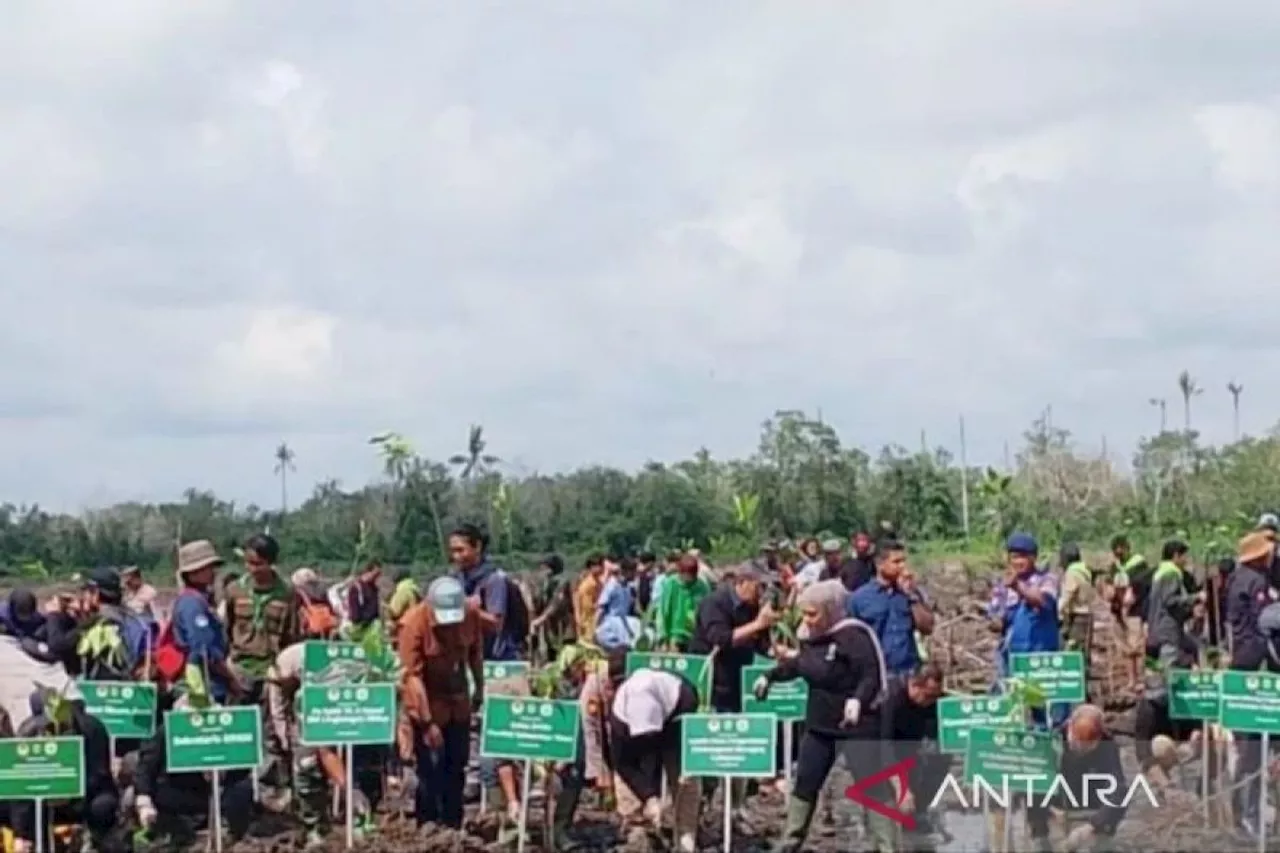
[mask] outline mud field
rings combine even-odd
[[[974,577],[958,565],[939,565],[922,572],[940,618],[930,645],[930,656],[948,671],[950,693],[984,693],[992,682],[995,638],[987,629],[983,614],[990,591],[990,579]],[[1257,844],[1226,829],[1205,829],[1204,806],[1194,787],[1201,773],[1197,759],[1185,762],[1171,792],[1161,792],[1159,809],[1152,809],[1141,797],[1134,802],[1115,842],[1116,851],[1187,850],[1202,853],[1257,850]],[[387,851],[434,851],[464,853],[515,849],[497,842],[499,826],[496,813],[481,815],[475,796],[478,788],[474,756],[467,787],[471,796],[465,832],[413,825],[411,804],[394,795],[387,796],[376,837],[356,843],[356,849]],[[1112,617],[1100,605],[1096,613],[1090,686],[1091,698],[1105,708],[1113,730],[1122,741],[1132,734],[1133,694],[1123,688],[1123,662],[1112,653]],[[825,793],[805,849],[822,853],[847,853],[870,848],[858,816],[840,794],[853,778],[837,765]],[[641,853],[671,849],[669,842],[643,833],[622,837],[615,815],[602,809],[594,792],[585,793],[573,830],[577,850]],[[734,819],[733,852],[745,853],[768,850],[785,824],[785,792],[767,786],[752,796]],[[941,820],[947,834],[933,837],[937,853],[974,853],[1003,847],[999,829],[980,814],[950,812]],[[255,853],[295,853],[303,848],[302,834],[288,815],[264,814],[234,849]],[[698,848],[705,853],[723,850],[723,811],[719,794],[704,807]],[[528,851],[541,853],[544,819],[543,792],[536,782],[528,813]],[[332,851],[344,850],[343,823],[336,818],[328,844]],[[1029,849],[1020,818],[1014,817],[1014,849]],[[1130,774],[1137,772],[1131,747],[1124,752]],[[166,609],[175,591],[164,590],[159,598]],[[1061,843],[1062,827],[1055,821],[1055,842]],[[192,849],[205,849],[204,841]]]

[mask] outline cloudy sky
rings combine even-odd
[[[1194,417],[1213,439],[1231,437],[1230,378],[1244,382],[1244,428],[1259,432],[1278,419],[1280,236],[1280,4],[1272,0],[1028,0],[781,2],[659,0],[501,3],[196,0],[9,0],[0,37],[0,405],[0,499],[74,509],[125,498],[169,498],[196,484],[242,500],[275,501],[271,451],[282,438],[297,449],[298,478],[361,484],[377,474],[367,436],[394,428],[437,458],[462,450],[469,422],[484,423],[492,451],[528,470],[677,458],[704,444],[720,455],[753,448],[760,421],[778,407],[820,409],[852,443],[955,443],[957,416],[967,414],[971,458],[994,460],[1045,404],[1088,444],[1124,448],[1159,422],[1149,398],[1167,396],[1172,420],[1182,416],[1174,377],[1186,367],[1206,386]]]

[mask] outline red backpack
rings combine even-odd
[[[153,658],[156,672],[161,680],[173,684],[184,678],[187,661],[187,651],[178,646],[173,628],[173,610],[171,609],[170,616],[163,624],[156,642]],[[190,588],[185,588],[179,595],[179,600],[184,595],[194,595],[203,597],[203,592]],[[174,609],[178,606],[175,600]]]

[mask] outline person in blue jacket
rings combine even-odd
[[[1060,651],[1060,629],[1057,604],[1059,593],[1058,580],[1051,570],[1036,565],[1038,546],[1034,537],[1026,533],[1013,533],[1006,542],[1007,561],[1004,579],[992,604],[992,615],[1000,620],[1002,642],[999,651],[1002,672],[1009,673],[1009,662],[1013,654]],[[1069,705],[1059,704],[1053,708],[1052,719],[1055,727],[1060,726],[1070,713]],[[1043,711],[1033,711],[1033,718],[1039,725],[1044,723]]]

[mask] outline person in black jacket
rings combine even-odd
[[[892,680],[880,711],[882,753],[881,766],[888,767],[912,757],[915,762],[905,780],[899,779],[898,784],[905,782],[907,789],[898,799],[900,811],[912,814],[916,822],[914,851],[923,845],[924,837],[930,830],[928,814],[929,807],[951,766],[951,756],[932,750],[926,751],[926,745],[938,741],[937,702],[944,689],[944,673],[936,664],[928,663],[920,666],[906,678]]]
[[[1067,812],[1068,819],[1080,824],[1069,831],[1062,848],[1069,851],[1093,849],[1098,842],[1114,838],[1117,829],[1127,812],[1126,795],[1129,789],[1122,765],[1119,746],[1107,730],[1102,711],[1097,706],[1085,704],[1076,708],[1067,724],[1067,746],[1060,759],[1058,770],[1061,784],[1071,791],[1069,798],[1059,789],[1053,805]],[[1027,808],[1027,821],[1036,850],[1049,850],[1049,804],[1040,801]],[[1102,778],[1113,781],[1114,785],[1101,783]]]
[[[61,700],[69,713],[66,720],[57,725],[46,715],[59,693],[47,688],[39,688],[39,703],[45,710],[29,718],[20,725],[16,737],[31,738],[55,736],[77,736],[83,739],[84,769],[84,797],[47,811],[46,825],[62,823],[83,824],[87,829],[94,848],[101,851],[120,850],[123,840],[118,830],[119,792],[112,774],[109,734],[100,720],[89,714],[73,681],[63,692]],[[34,801],[16,801],[11,804],[12,827],[16,841],[25,849],[35,847],[36,819]],[[42,849],[54,849],[47,839]]]
[[[842,563],[839,570],[839,577],[849,592],[853,592],[876,577],[875,547],[869,535],[865,532],[858,532],[851,539],[851,556]]]
[[[211,793],[210,780],[202,773],[170,773],[167,769],[164,715],[161,711],[154,736],[141,743],[134,778],[134,807],[140,827],[148,838],[169,838],[179,847],[194,843],[197,830],[207,825]],[[253,809],[253,787],[251,775],[245,771],[222,772],[221,797],[221,817],[228,827],[231,840],[242,838],[248,830]]]
[[[753,685],[753,692],[761,701],[767,697],[771,683],[804,679],[809,689],[804,732],[799,745],[794,789],[788,801],[786,825],[778,849],[780,853],[797,853],[804,845],[821,790],[837,757],[843,757],[846,766],[855,778],[882,771],[880,704],[887,692],[887,674],[875,635],[865,624],[845,616],[846,589],[837,578],[813,584],[800,593],[797,601],[803,620],[799,650],[785,656]],[[879,853],[891,853],[897,839],[894,825],[885,816],[870,812],[865,816]],[[867,792],[888,801],[887,785],[882,790]]]
[[[777,622],[778,616],[769,602],[762,599],[762,591],[767,575],[757,559],[738,568],[731,583],[717,588],[699,603],[696,614],[694,635],[689,645],[689,654],[708,655],[715,651],[711,704],[715,711],[723,713],[741,712],[741,674],[744,667],[752,664],[757,653],[767,653],[770,628]]]

